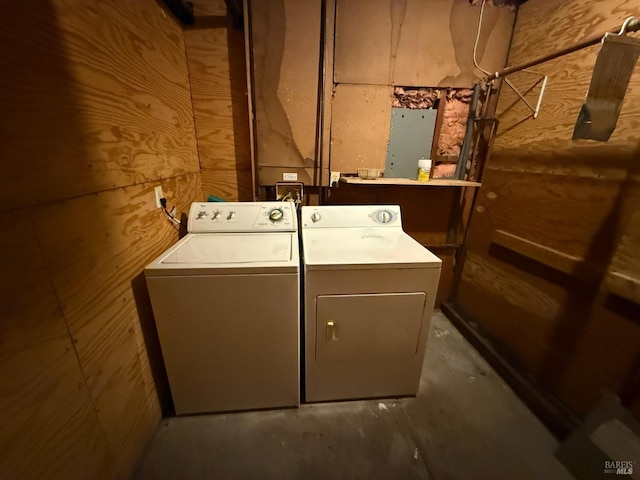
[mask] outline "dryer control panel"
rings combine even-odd
[[[301,222],[303,227],[308,228],[342,228],[385,227],[402,228],[400,207],[397,205],[350,205],[346,206],[338,205],[333,205],[329,206],[303,206],[301,212]]]
[[[188,232],[193,233],[240,232],[272,231],[281,232],[297,231],[297,218],[295,204],[290,202],[197,202],[191,205],[188,222]]]

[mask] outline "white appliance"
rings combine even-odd
[[[399,206],[331,206],[303,207],[301,215],[305,294],[305,400],[309,402],[348,399],[414,395],[418,390],[430,321],[440,274],[441,260],[403,231]]]
[[[297,216],[294,204],[287,202],[261,202],[255,203],[193,203],[190,210],[187,235],[146,267],[145,273],[176,414],[297,406],[299,402],[299,356],[300,288]]]

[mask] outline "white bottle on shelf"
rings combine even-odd
[[[430,174],[432,162],[430,159],[426,159],[422,156],[418,161],[417,180],[420,182],[428,182],[430,178]]]

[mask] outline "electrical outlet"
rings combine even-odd
[[[329,186],[334,187],[332,186],[337,186],[340,180],[340,172],[335,171],[331,171],[330,174],[330,179]]]
[[[161,202],[160,200],[164,197],[161,185],[159,185],[155,187],[154,188],[156,204],[157,208],[162,208]]]

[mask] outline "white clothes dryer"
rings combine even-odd
[[[440,276],[441,260],[403,231],[400,206],[303,206],[301,216],[305,295],[304,319],[305,367],[305,402],[416,395],[418,389],[431,317]]]

